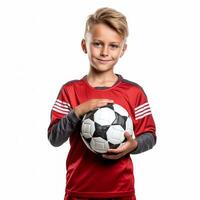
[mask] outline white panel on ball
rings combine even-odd
[[[88,139],[89,137],[90,139],[93,135],[95,130],[95,126],[93,121],[90,119],[85,119],[87,120],[83,121],[82,126],[81,130],[82,128],[82,136],[83,136]]]
[[[103,126],[106,125],[111,125],[112,123],[115,119],[115,114],[113,110],[109,108],[104,107],[99,109],[98,109],[96,113],[94,115],[94,121],[98,123],[98,124]],[[105,114],[106,112],[106,116]]]
[[[99,153],[106,153],[109,148],[108,142],[102,138],[100,137],[93,137],[90,143],[91,148],[95,151]]]
[[[107,136],[108,141],[113,144],[119,144],[124,141],[125,137],[124,136],[124,132],[125,132],[123,128],[119,125],[114,125],[110,126],[106,134]]]
[[[117,104],[113,104],[113,105],[115,112],[119,113],[120,115],[128,117],[129,114],[128,113],[123,107]]]

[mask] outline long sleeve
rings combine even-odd
[[[153,147],[156,143],[156,137],[157,139],[156,132],[156,128],[155,124],[147,97],[143,89],[141,87],[140,90],[138,90],[137,96],[134,107],[134,118],[133,116],[134,130],[135,136],[138,144],[137,148],[132,152],[130,153],[133,154],[138,154],[144,152],[153,148]]]
[[[81,122],[81,121],[75,114],[73,108],[75,105],[74,103],[72,107],[72,102],[69,93],[69,87],[64,87],[69,84],[65,84],[60,90],[56,100],[52,108],[51,113],[51,120],[50,124],[48,128],[48,139],[53,146],[57,147],[61,145],[65,142],[66,142],[70,135],[74,132],[75,132]],[[72,93],[70,90],[70,94]]]
[[[56,123],[49,128],[48,131],[48,138],[50,142],[53,146],[57,147],[61,145],[68,140],[69,136],[78,128],[80,123],[80,119],[78,119],[73,110],[68,114],[66,115]]]
[[[138,145],[136,149],[132,152],[130,153],[133,154],[137,154],[142,153],[149,150],[153,148],[156,143],[156,136],[154,134],[150,133],[145,133],[143,134],[142,134],[137,137],[136,138],[136,139],[138,143]]]

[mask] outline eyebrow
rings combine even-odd
[[[111,44],[116,44],[120,45],[122,43],[120,42],[112,41],[114,42],[108,42]],[[105,43],[101,40],[97,39],[93,39],[93,41],[97,41],[103,43]]]

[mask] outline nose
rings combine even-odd
[[[108,56],[108,47],[107,46],[103,46],[103,48],[101,50],[101,56],[105,56],[103,57]]]

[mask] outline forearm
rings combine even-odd
[[[151,133],[145,133],[141,135],[136,138],[137,142],[137,148],[132,152],[130,153],[133,154],[138,154],[144,152],[153,148],[153,147],[156,143],[156,136],[155,136]]]
[[[78,124],[80,123],[80,119],[78,118],[74,112],[75,111],[71,111],[70,113],[63,118],[58,121],[58,123],[54,124],[51,128],[48,133],[48,138],[50,142],[53,146],[57,147],[61,145],[68,140],[69,136],[78,128]]]

